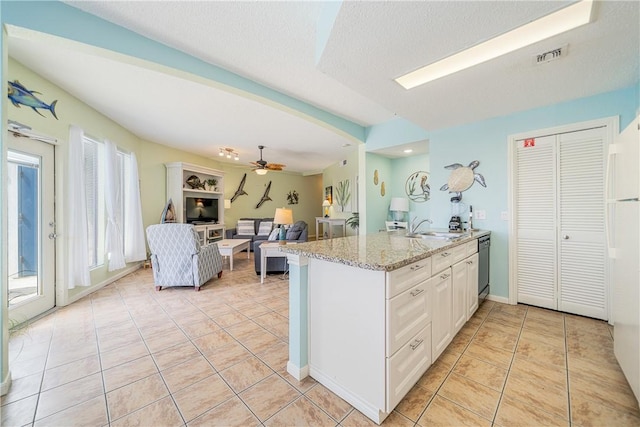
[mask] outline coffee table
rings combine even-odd
[[[251,239],[224,239],[216,242],[218,246],[219,251],[222,256],[229,256],[230,271],[233,271],[233,255],[241,251],[246,249],[247,253],[247,259],[250,259],[250,247]]]

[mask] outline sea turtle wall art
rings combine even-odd
[[[477,160],[473,160],[468,166],[464,166],[460,163],[456,163],[446,166],[445,169],[452,170],[447,183],[440,188],[441,191],[448,191],[451,193],[458,193],[457,197],[461,198],[461,194],[472,186],[474,182],[477,182],[484,187],[486,187],[485,178],[474,170],[479,166],[480,162]]]

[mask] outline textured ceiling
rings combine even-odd
[[[401,116],[427,130],[440,129],[622,88],[638,82],[640,53],[639,2],[610,1],[596,4],[593,23],[540,43],[408,91],[395,84],[394,78],[571,4],[565,1],[343,2],[320,60],[316,64],[316,33],[326,2],[135,2],[103,2],[66,2],[73,6],[359,124],[370,126]],[[222,145],[239,149],[243,162],[257,159],[257,144],[267,145],[264,156],[268,161],[286,163],[291,171],[316,171],[343,158],[349,149],[341,147],[353,141],[290,111],[222,90],[218,85],[180,75],[142,67],[134,62],[48,43],[44,40],[18,38],[9,33],[10,55],[143,138],[214,157]],[[568,43],[569,56],[547,64],[533,65],[534,55]],[[133,99],[122,103],[123,97],[134,95]]]
[[[363,94],[422,127],[431,130],[449,127],[627,87],[639,80],[639,2],[616,2],[597,3],[594,22],[520,50],[407,91],[394,82],[394,78],[455,53],[566,6],[569,2],[401,2],[344,3],[334,27],[334,31],[319,65],[321,70],[352,89]],[[567,57],[545,64],[533,65],[535,55],[565,45],[569,45]]]

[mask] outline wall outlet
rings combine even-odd
[[[485,220],[486,218],[486,211],[484,210],[476,210],[475,213],[475,219],[481,220]]]
[[[501,220],[506,221],[510,220],[509,219],[509,215],[508,211],[502,211],[501,214]]]

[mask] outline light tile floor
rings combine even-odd
[[[252,426],[374,426],[366,417],[311,378],[299,383],[286,373],[288,330],[288,282],[279,275],[270,275],[263,286],[253,270],[253,259],[238,257],[233,273],[225,269],[222,279],[215,279],[197,292],[190,288],[173,288],[154,292],[151,270],[140,270],[67,307],[62,308],[32,324],[25,333],[10,339],[10,366],[14,381],[10,392],[1,399],[2,426],[72,426]],[[486,301],[435,363],[385,421],[387,426],[515,426],[567,425],[579,426],[640,426],[640,413],[636,401],[612,354],[612,329],[604,322],[521,305],[512,306]]]

